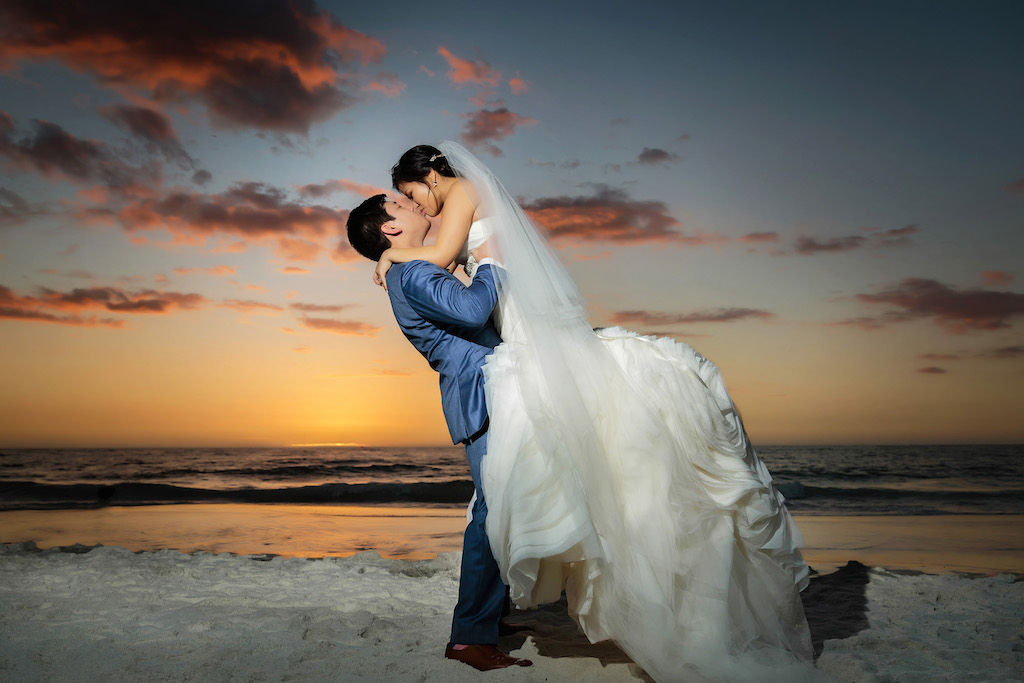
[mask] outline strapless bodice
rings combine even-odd
[[[475,259],[471,256],[470,252],[480,247],[493,233],[491,226],[491,222],[487,219],[480,219],[472,222],[466,241],[462,246],[459,253],[456,258],[456,262],[466,267],[467,273],[471,278],[475,270],[476,264]]]
[[[521,318],[518,314],[518,308],[505,290],[499,297],[499,304],[496,308],[493,315],[493,321],[504,342],[522,341],[523,334]],[[471,278],[476,269],[476,260],[468,253],[478,248],[494,234],[495,223],[494,219],[485,218],[474,221],[471,225],[463,251],[467,256],[466,269]]]
[[[479,248],[493,233],[493,219],[485,219],[475,220],[471,225],[468,235],[466,246],[469,251]]]

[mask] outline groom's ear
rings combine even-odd
[[[402,232],[401,228],[395,225],[393,221],[388,221],[390,222],[383,223],[380,228],[382,233],[389,236],[396,236],[401,234]]]

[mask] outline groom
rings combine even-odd
[[[444,657],[462,661],[482,671],[533,664],[528,660],[514,658],[497,649],[499,623],[506,600],[506,591],[484,530],[487,511],[480,475],[481,462],[486,453],[488,420],[481,367],[500,339],[489,318],[497,300],[493,269],[484,245],[476,254],[481,263],[468,287],[445,270],[422,260],[392,265],[385,278],[395,318],[406,337],[440,375],[441,404],[453,443],[464,443],[476,494],[471,520],[465,532],[458,600],[454,613],[451,637]],[[351,211],[346,225],[350,244],[363,256],[376,262],[389,247],[421,247],[431,224],[423,213],[402,207],[382,194],[370,198]]]

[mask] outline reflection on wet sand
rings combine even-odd
[[[110,507],[86,510],[21,510],[0,512],[0,543],[34,541],[41,548],[76,544],[122,546],[134,551],[164,549],[308,557],[343,556],[374,548],[384,557],[427,560],[438,553],[460,550],[466,519],[462,506],[368,506],[261,504],[182,504],[172,505]],[[796,516],[806,541],[805,558],[816,571],[828,573],[854,559],[870,566],[938,573],[954,571],[978,573],[1024,572],[1024,545],[1020,532],[1024,517],[1016,515],[851,516]]]
[[[0,511],[0,542],[34,541],[41,548],[74,544],[120,546],[133,550],[176,549],[185,552],[203,551],[307,557],[344,556],[375,548],[382,556],[404,559],[428,559],[440,552],[460,550],[466,521],[465,508],[445,506],[430,507],[245,504],[186,504],[176,505],[113,507],[85,510]]]

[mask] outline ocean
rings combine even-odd
[[[276,447],[248,448],[0,449],[0,510],[93,508],[108,505],[137,505],[198,502],[376,504],[432,504],[464,506],[473,492],[461,447],[380,448],[354,447]],[[774,446],[758,449],[794,514],[818,515],[1024,514],[1024,445],[893,445],[887,446]]]

